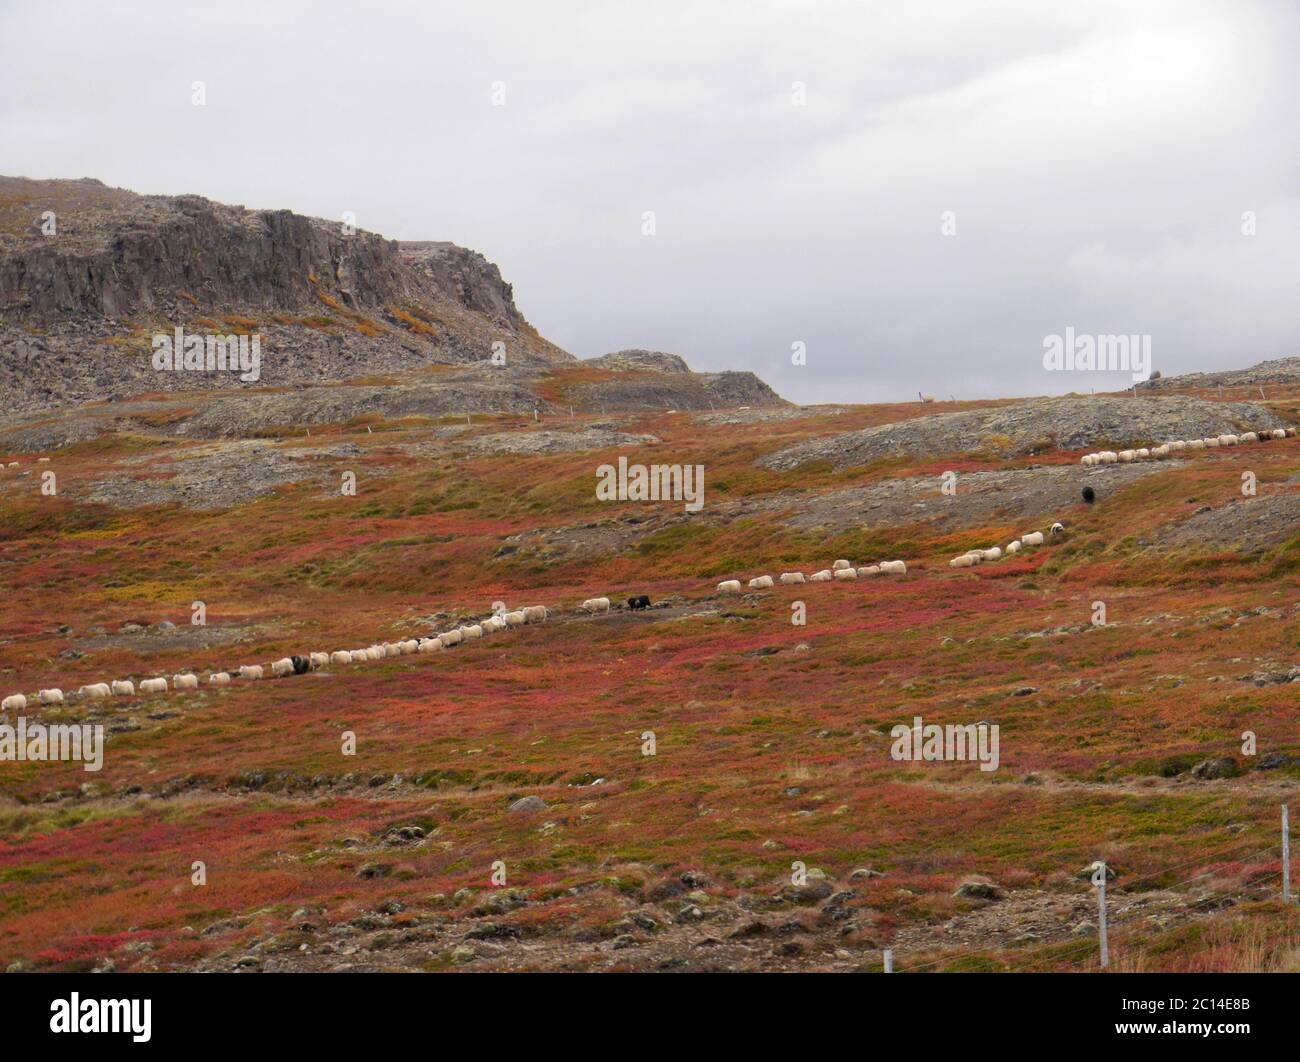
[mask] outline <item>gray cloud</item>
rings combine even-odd
[[[1166,373],[1238,365],[1299,350],[1291,290],[1300,271],[1300,158],[1295,131],[1300,14],[1286,2],[908,3],[530,4],[262,3],[8,4],[0,13],[0,172],[37,177],[91,176],[145,193],[195,192],[225,201],[336,217],[350,209],[363,227],[395,237],[453,239],[497,260],[527,314],[544,334],[583,357],[633,345],[680,352],[699,369],[754,368],[788,396],[804,401],[903,400],[919,391],[964,397],[1118,388],[1126,377],[1044,373],[1043,336],[1065,331],[1151,334],[1156,366]],[[206,81],[208,106],[190,106],[192,81]],[[644,210],[656,211],[657,236],[639,235]],[[790,365],[792,342],[807,343],[808,365]],[[1256,212],[1257,235],[1241,235],[1242,212]],[[807,106],[791,105],[794,81],[807,85]],[[940,235],[942,212],[955,213],[956,235]],[[505,82],[506,107],[490,104],[495,81]]]

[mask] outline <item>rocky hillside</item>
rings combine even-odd
[[[1157,377],[1138,385],[1140,389],[1162,391],[1225,387],[1256,386],[1267,384],[1300,384],[1300,356],[1291,356],[1261,362],[1248,368],[1205,373],[1192,373],[1168,377]]]
[[[588,379],[575,381],[566,389],[570,400],[577,406],[605,411],[734,409],[742,407],[775,409],[789,405],[753,372],[694,373],[679,355],[657,351],[623,350],[584,361],[583,366],[597,371]]]
[[[234,391],[245,405],[267,389],[314,388],[301,414],[306,423],[368,413],[518,412],[550,407],[542,381],[549,373],[578,365],[577,358],[541,337],[519,311],[498,267],[476,252],[445,241],[397,241],[285,210],[251,210],[192,196],[143,196],[93,180],[45,181],[0,177],[0,417],[37,414],[90,401],[120,402],[159,392]],[[780,399],[752,374],[692,374],[677,356],[625,352],[595,361],[600,373],[563,398],[565,405],[705,409],[715,405],[782,404]],[[174,334],[177,327],[189,335],[259,335],[260,363],[252,379],[230,371],[159,371],[153,364],[153,336]],[[388,402],[383,392],[325,394],[321,386],[410,373],[405,393]],[[430,368],[450,374],[429,378]]]
[[[826,460],[839,469],[897,456],[922,457],[927,454],[974,453],[1014,456],[1087,447],[1136,445],[1173,439],[1195,438],[1249,429],[1283,427],[1284,423],[1274,412],[1254,403],[1222,403],[1181,396],[1143,397],[1068,396],[1060,398],[1036,399],[995,408],[938,414],[802,442],[761,459],[762,466],[783,471],[810,462]]]

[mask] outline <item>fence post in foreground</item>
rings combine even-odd
[[[1107,929],[1106,906],[1106,887],[1107,867],[1104,861],[1098,861],[1093,864],[1095,869],[1092,879],[1093,884],[1098,887],[1099,917],[1098,925],[1100,948],[1100,965],[1104,969],[1109,966],[1108,934]]]
[[[1290,876],[1289,825],[1289,809],[1285,803],[1282,807],[1282,882],[1284,902],[1291,902]]]

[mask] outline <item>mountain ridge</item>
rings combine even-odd
[[[284,209],[253,210],[192,195],[144,196],[91,179],[52,180],[0,177],[0,417],[37,413],[98,400],[121,401],[152,393],[315,386],[436,370],[454,370],[424,397],[428,412],[527,412],[554,407],[544,383],[549,373],[589,365],[544,338],[515,306],[513,288],[485,255],[447,241],[395,239]],[[749,373],[693,374],[675,354],[679,365],[657,371],[666,378],[647,388],[642,365],[595,362],[595,368],[612,372],[564,400],[584,408],[627,407],[625,379],[632,376],[652,407],[712,408],[715,404],[786,404],[765,384]],[[242,378],[216,370],[161,372],[152,359],[156,335],[170,336],[176,328],[206,337],[258,335],[260,365]]]

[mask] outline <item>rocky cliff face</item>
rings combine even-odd
[[[36,323],[53,323],[74,315],[118,319],[176,309],[183,303],[200,312],[217,313],[239,310],[318,311],[331,300],[354,312],[383,314],[387,306],[425,301],[450,304],[516,331],[528,328],[496,266],[475,252],[447,243],[399,243],[375,234],[283,210],[251,211],[193,196],[147,197],[105,188],[97,181],[31,181],[0,177],[0,312]],[[38,218],[47,210],[53,213],[52,231],[44,232]]]
[[[93,400],[117,402],[152,393],[294,388],[308,424],[336,409],[359,413],[355,389],[345,402],[320,390],[344,381],[387,376],[419,399],[421,411],[519,412],[551,407],[539,382],[549,373],[579,365],[573,356],[543,339],[521,314],[497,266],[475,251],[437,240],[401,242],[286,210],[250,210],[193,196],[143,196],[93,180],[45,181],[0,177],[0,417],[28,416]],[[657,409],[783,403],[758,377],[745,373],[695,374],[675,355],[632,350],[594,359],[603,379],[564,400],[580,408]],[[192,336],[259,335],[260,363],[254,380],[219,371],[160,372],[153,363],[153,338],[180,329]],[[378,409],[388,407],[382,384],[365,398]]]
[[[509,372],[573,363],[574,357],[540,337],[514,305],[511,287],[482,255],[450,243],[405,244],[285,210],[252,211],[193,196],[141,196],[92,181],[37,181],[0,177],[0,413],[29,412],[94,399],[119,399],[151,391],[220,389],[248,384],[224,373],[159,373],[152,364],[152,336],[180,327],[190,334],[258,333],[262,338],[258,386],[291,386],[490,361],[496,343],[503,344]]]

